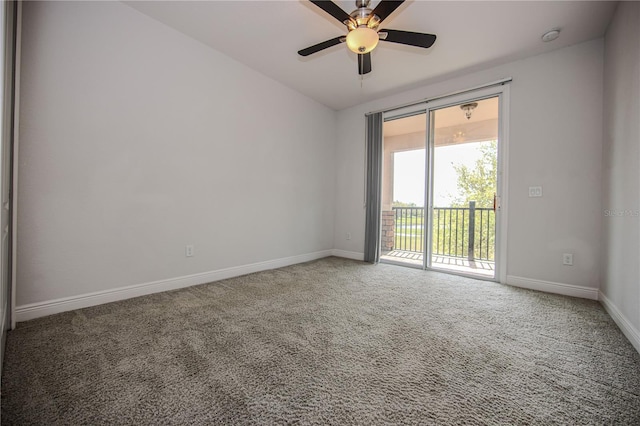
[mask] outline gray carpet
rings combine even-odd
[[[10,424],[388,424],[640,424],[640,357],[597,302],[527,291],[498,284],[387,265],[374,266],[337,258],[327,259],[209,284],[56,315],[19,324],[9,335],[2,381],[2,424]]]

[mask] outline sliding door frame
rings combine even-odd
[[[383,126],[387,122],[424,114],[428,117],[428,110],[425,102],[392,110],[383,114]],[[392,264],[407,267],[424,270],[425,266],[424,249],[423,250],[423,264],[421,265],[408,263],[389,259],[385,259],[384,263]],[[427,232],[426,224],[427,220],[426,214],[427,208],[427,200],[426,196],[423,200],[424,209],[423,220],[423,225],[425,230],[422,242],[424,248],[425,240],[425,236]],[[423,147],[428,154],[428,134],[426,134]],[[425,173],[427,169],[428,161],[425,164]],[[383,137],[383,152],[384,150],[384,135]],[[384,166],[382,172],[384,175]]]
[[[434,141],[433,116],[434,112],[441,109],[466,103],[491,98],[498,97],[499,101],[497,180],[496,219],[495,260],[495,275],[489,280],[506,283],[507,247],[507,223],[508,163],[509,84],[502,84],[440,98],[427,104],[427,136],[425,190],[426,228],[424,246],[424,268],[437,271],[483,279],[481,276],[459,272],[432,268],[431,262],[432,250],[431,244],[432,238],[433,214],[433,190],[434,178],[433,173],[435,145]]]
[[[425,230],[423,238],[423,262],[422,269],[433,270],[431,266],[431,257],[432,253],[431,240],[433,197],[433,152],[432,111],[468,102],[495,97],[499,97],[499,107],[497,175],[495,264],[494,278],[488,280],[506,283],[508,252],[507,248],[508,212],[508,180],[510,87],[511,77],[499,81],[433,98],[383,110],[383,123],[389,121],[426,113],[425,168],[425,192],[424,196],[425,214]],[[481,276],[437,269],[437,271],[480,279],[486,279]],[[396,262],[403,266],[412,266],[405,263]],[[397,263],[390,261],[385,261],[385,263]]]

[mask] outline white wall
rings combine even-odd
[[[24,7],[19,182],[18,307],[161,280],[326,251],[358,257],[364,249],[364,113],[483,84],[505,77],[512,77],[510,105],[508,276],[521,281],[564,284],[597,289],[600,283],[602,127],[603,40],[595,40],[391,96],[336,113],[123,4],[112,2],[25,2]],[[544,198],[528,199],[527,187],[542,184]],[[574,252],[574,267],[561,266],[562,252]],[[184,246],[194,244],[197,256],[185,259]]]
[[[560,289],[562,284],[590,288],[589,294],[596,296],[599,283],[601,199],[603,40],[598,39],[432,85],[426,86],[341,111],[338,118],[337,172],[335,234],[335,249],[362,253],[364,244],[363,186],[364,178],[364,113],[477,86],[511,76],[510,105],[508,222],[508,279],[520,285]],[[528,199],[528,186],[543,186],[544,197]],[[566,252],[574,253],[574,267],[562,266],[562,255]],[[344,239],[347,232],[351,233],[352,240]]]
[[[118,2],[24,2],[20,132],[17,310],[25,305],[216,270],[323,251],[333,248],[335,112]],[[196,257],[185,258],[186,244],[195,244]]]
[[[605,305],[640,352],[640,240],[640,187],[640,2],[621,2],[607,31],[605,39],[604,110],[603,182],[603,213],[602,217],[603,235],[603,252],[601,292],[604,296]]]

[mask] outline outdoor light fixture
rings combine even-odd
[[[372,51],[377,45],[379,41],[378,33],[364,24],[349,32],[346,38],[346,42],[349,49],[355,53],[360,54],[364,54]]]
[[[467,119],[469,120],[471,117],[473,111],[478,105],[478,103],[474,102],[470,103],[469,103],[461,105],[460,107],[465,113]]]

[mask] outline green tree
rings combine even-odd
[[[493,207],[494,195],[497,191],[496,183],[497,179],[497,140],[481,143],[478,149],[481,154],[472,168],[462,164],[452,164],[457,174],[457,183],[459,196],[454,199],[453,203],[455,207],[464,207],[468,206],[470,201],[476,201],[476,207]]]
[[[472,167],[452,164],[457,175],[458,196],[454,198],[452,203],[453,207],[465,208],[465,210],[443,209],[438,216],[434,214],[433,225],[433,253],[456,257],[469,257],[469,241],[473,237],[474,245],[474,257],[483,259],[494,260],[495,234],[495,215],[492,210],[495,194],[497,190],[497,140],[479,144],[480,156]],[[468,208],[470,201],[475,201],[476,209],[474,215],[474,234],[469,236],[470,220]]]

